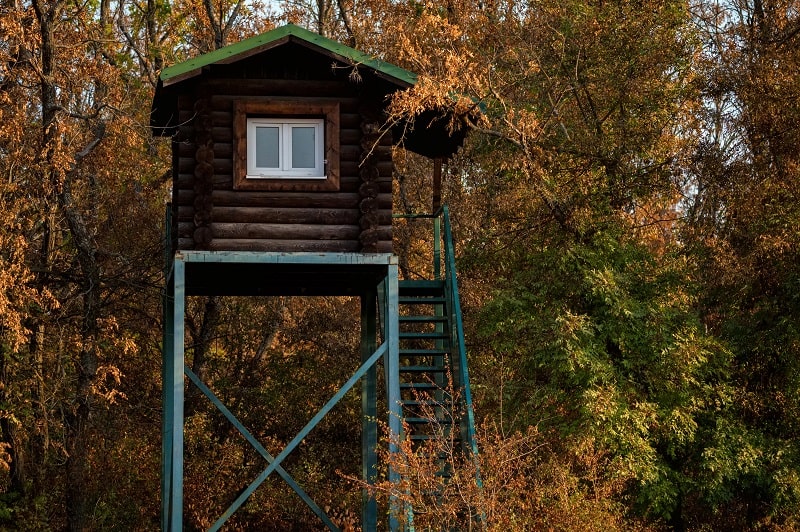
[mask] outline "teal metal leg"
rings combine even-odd
[[[362,478],[367,485],[373,485],[377,479],[377,452],[378,438],[377,415],[377,371],[373,365],[362,378]],[[376,291],[371,291],[361,297],[361,358],[363,364],[377,348],[377,295]],[[362,504],[362,531],[371,532],[377,530],[377,500],[365,489]]]
[[[384,283],[385,297],[384,343],[388,346],[384,361],[386,371],[386,380],[389,417],[389,454],[396,457],[399,452],[399,443],[402,436],[402,414],[399,375],[399,289],[398,267],[396,264],[388,265],[387,276]],[[389,529],[395,532],[399,527],[397,516],[403,510],[395,500],[390,501]],[[391,466],[388,473],[390,482],[400,483],[400,474]]]
[[[164,296],[163,305],[164,320],[162,344],[162,461],[161,484],[161,528],[164,532],[169,529],[169,522],[171,499],[172,445],[172,403],[169,392],[170,388],[169,383],[173,381],[171,361],[173,357],[174,295],[174,288],[171,270],[167,275],[167,283]]]
[[[185,277],[185,264],[180,258],[176,258],[173,269],[173,278],[174,296],[172,308],[172,326],[171,359],[163,361],[168,368],[169,378],[164,384],[167,389],[167,399],[168,409],[172,419],[168,421],[167,431],[170,450],[170,476],[168,531],[177,532],[183,530],[183,432],[184,410],[184,380],[183,376],[184,354]]]

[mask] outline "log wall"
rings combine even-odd
[[[196,84],[192,94],[183,94],[178,99],[180,127],[173,145],[173,215],[177,249],[284,251],[392,252],[392,183],[391,136],[378,134],[384,95],[371,89],[369,83],[352,81],[346,72],[340,73],[328,66],[313,72],[297,70],[296,62],[291,61],[293,72],[283,75],[294,79],[247,78],[256,70],[246,64],[239,69],[229,66],[222,79],[207,75]],[[233,176],[235,147],[233,143],[234,101],[243,99],[268,100],[289,97],[301,101],[334,101],[340,104],[340,183],[338,191],[258,190],[235,190]]]

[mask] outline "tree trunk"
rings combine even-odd
[[[204,381],[205,365],[213,337],[216,333],[220,318],[219,301],[217,296],[209,296],[204,306],[203,315],[199,331],[189,331],[193,333],[193,355],[192,370],[202,382]],[[202,395],[200,391],[194,386],[190,384],[185,401],[185,416],[189,417],[196,413],[199,406]]]
[[[102,126],[95,130],[95,139],[74,157],[75,165],[70,170],[59,169],[53,164],[59,133],[55,127],[58,109],[56,78],[56,40],[54,32],[64,5],[59,2],[47,5],[38,0],[34,0],[33,5],[39,23],[41,36],[41,67],[40,90],[43,132],[42,136],[43,150],[46,166],[46,178],[50,186],[50,191],[67,223],[70,235],[75,247],[82,295],[82,315],[80,329],[80,348],[74,364],[77,383],[73,403],[65,412],[67,453],[66,506],[69,531],[86,530],[91,506],[87,485],[89,476],[90,420],[92,409],[92,388],[97,374],[98,358],[97,347],[101,298],[100,268],[96,256],[96,245],[86,222],[74,202],[71,192],[71,184],[80,161],[97,145],[104,134]]]
[[[81,338],[82,344],[76,364],[77,385],[75,403],[66,416],[67,428],[67,510],[70,530],[77,531],[85,530],[89,511],[89,498],[87,490],[87,480],[90,467],[88,451],[91,433],[90,418],[92,410],[92,389],[97,373],[98,360],[97,345],[100,333],[99,324],[101,297],[101,288],[100,269],[96,259],[96,247],[83,218],[73,204],[70,189],[70,176],[66,177],[58,202],[67,220],[71,235],[78,249],[77,253],[81,271],[83,298],[83,314],[81,326]]]

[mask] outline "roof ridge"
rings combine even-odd
[[[165,68],[161,72],[159,78],[165,86],[199,75],[204,67],[216,64],[224,64],[268,49],[284,40],[298,39],[344,61],[366,66],[382,76],[409,86],[416,85],[417,75],[405,69],[299,26],[290,23],[185,61]]]

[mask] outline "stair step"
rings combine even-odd
[[[438,390],[442,388],[434,383],[420,382],[418,383],[400,383],[400,389],[403,390]]]
[[[408,417],[403,420],[410,425],[424,425],[428,424],[441,425],[449,425],[453,424],[453,420],[448,418],[436,419],[425,417]]]
[[[401,296],[431,296],[442,295],[444,290],[444,281],[438,280],[405,280],[399,282],[399,292]]]
[[[444,297],[412,297],[400,296],[398,300],[399,304],[412,305],[423,305],[444,304],[446,301]]]
[[[406,349],[400,348],[399,354],[401,357],[406,356],[441,356],[449,354],[449,350],[445,349]]]
[[[432,458],[436,460],[445,460],[450,458],[451,454],[445,451],[440,451],[435,453],[424,453],[418,452],[417,455],[424,458]]]
[[[399,337],[401,340],[406,339],[433,340],[444,340],[449,338],[449,334],[442,332],[406,332],[400,331]]]
[[[423,407],[440,408],[450,409],[453,405],[449,402],[445,402],[432,400],[420,399],[404,399],[399,402],[404,408],[411,407]]]
[[[402,323],[442,323],[447,321],[449,319],[445,316],[421,315],[416,315],[414,316],[400,316],[399,320]]]
[[[444,441],[439,435],[429,434],[412,434],[409,438],[413,441],[429,441],[433,440]],[[456,447],[460,445],[460,439],[456,439],[452,442]],[[445,441],[451,441],[448,437]]]
[[[427,366],[418,365],[414,366],[400,366],[400,373],[441,373],[446,371],[446,368],[441,366]]]

